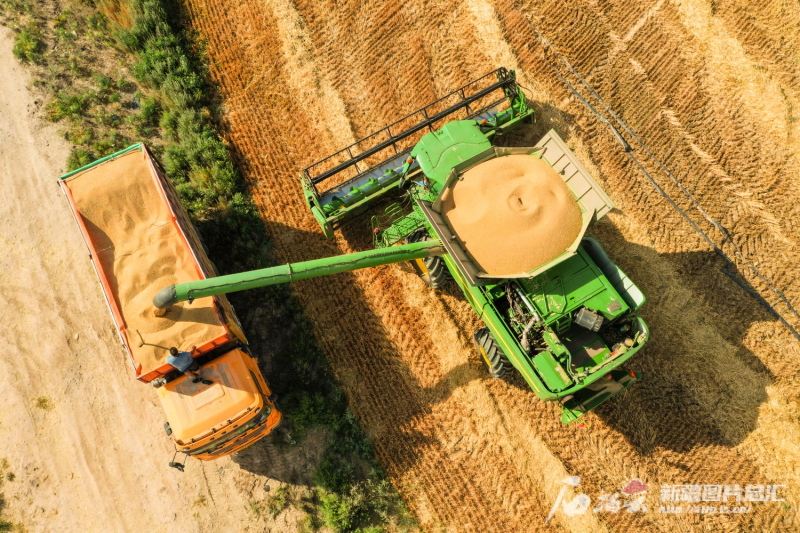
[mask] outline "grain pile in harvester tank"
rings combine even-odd
[[[165,287],[153,301],[160,309],[184,300],[408,260],[432,289],[453,278],[486,326],[473,333],[475,346],[493,378],[503,378],[515,368],[540,398],[562,402],[562,420],[567,424],[636,382],[641,376],[623,366],[648,341],[648,328],[637,312],[646,297],[610,259],[596,240],[585,235],[587,228],[615,206],[555,131],[550,130],[531,147],[505,147],[499,141],[509,132],[534,121],[534,114],[512,72],[501,67],[302,171],[301,180],[306,203],[329,240],[341,226],[383,205],[382,213],[371,215],[374,250]]]

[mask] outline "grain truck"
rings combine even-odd
[[[176,451],[203,460],[210,460],[238,451],[270,433],[282,419],[271,398],[270,389],[250,351],[237,316],[224,295],[196,299],[192,304],[174,305],[167,313],[156,313],[142,292],[165,283],[201,280],[217,275],[175,190],[145,146],[140,143],[60,177],[59,181],[87,247],[113,321],[137,379],[154,385],[167,419],[164,429],[174,442]],[[172,347],[180,351],[191,351],[204,382],[191,379],[166,362]],[[169,465],[183,470],[183,464],[173,458]]]
[[[649,329],[638,312],[646,297],[609,257],[598,241],[585,235],[587,229],[615,205],[557,133],[552,129],[529,146],[506,146],[510,134],[536,117],[513,72],[502,68],[476,80],[346,148],[304,169],[300,177],[306,205],[329,240],[340,227],[370,213],[374,250],[167,286],[154,295],[153,306],[165,310],[182,301],[408,260],[426,284],[436,289],[452,277],[485,325],[473,334],[475,347],[493,378],[504,378],[515,368],[540,399],[561,402],[563,423],[570,423],[636,382],[642,376],[624,366],[648,341]]]

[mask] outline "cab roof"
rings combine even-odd
[[[472,120],[450,122],[440,129],[424,135],[411,152],[412,157],[415,157],[422,171],[428,178],[437,182],[440,187],[444,185],[452,169],[477,155],[485,152],[491,148],[491,143]]]
[[[250,357],[239,349],[235,349],[203,366],[200,372],[202,378],[214,382],[210,385],[194,383],[187,376],[182,376],[158,389],[158,394],[172,430],[174,439],[180,444],[187,444],[200,441],[213,434],[212,430],[221,431],[231,424],[237,425],[250,419],[246,416],[262,406],[262,392],[256,378],[245,362],[245,358]]]

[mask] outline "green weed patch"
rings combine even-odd
[[[24,27],[16,34],[13,49],[14,56],[21,61],[31,63],[42,63],[43,55],[44,44],[42,40],[42,32],[38,25],[34,23],[30,23]]]

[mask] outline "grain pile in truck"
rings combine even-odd
[[[225,333],[215,313],[213,300],[209,298],[175,306],[162,316],[155,316],[142,292],[164,284],[194,279],[198,275],[195,258],[184,242],[177,225],[172,223],[170,211],[152,180],[148,167],[139,163],[143,155],[133,151],[117,158],[114,163],[100,166],[65,180],[77,205],[81,206],[81,216],[103,271],[109,273],[110,294],[126,325],[129,349],[133,352],[138,374],[147,375],[165,365],[170,346],[181,350],[203,344],[205,339],[219,337]],[[93,179],[101,173],[103,179]]]

